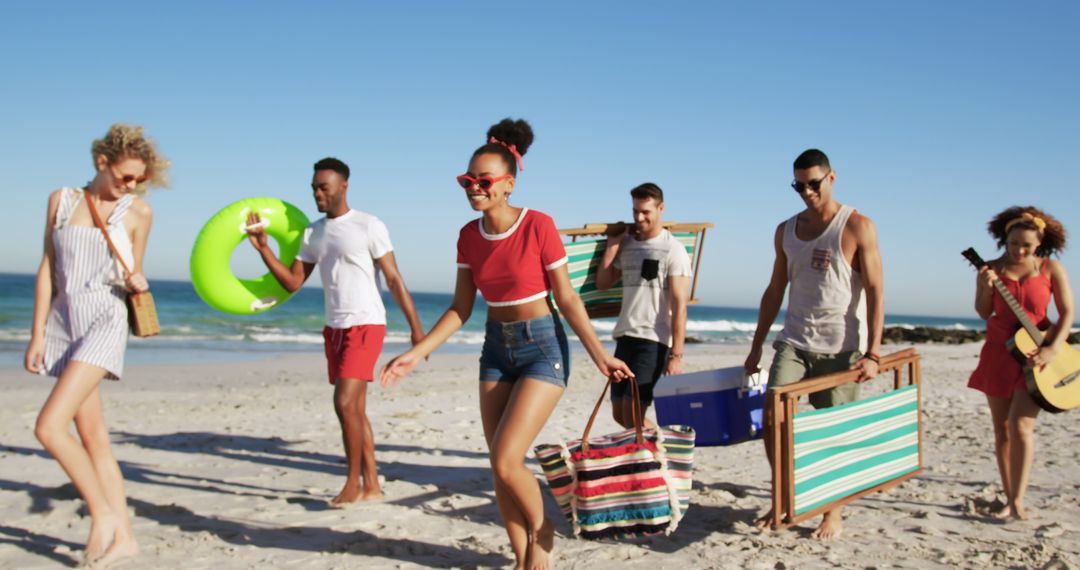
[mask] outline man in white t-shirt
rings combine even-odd
[[[661,217],[664,210],[663,192],[655,183],[645,183],[631,190],[634,220],[633,233],[628,233],[625,224],[608,230],[608,245],[597,274],[596,283],[598,290],[610,289],[621,277],[623,282],[623,298],[619,317],[612,336],[617,341],[615,356],[628,364],[636,377],[639,387],[639,410],[646,427],[656,427],[643,416],[653,400],[653,391],[661,374],[682,374],[682,360],[685,337],[690,278],[692,265],[685,247],[666,229],[661,226]],[[634,425],[632,392],[629,381],[612,384],[613,417],[621,425],[628,428]]]
[[[290,268],[275,257],[255,212],[249,215],[249,238],[276,279],[290,292],[299,289],[318,264],[325,294],[326,327],[323,332],[330,384],[335,385],[334,404],[342,431],[348,467],[346,485],[329,504],[333,507],[341,507],[360,501],[381,499],[383,494],[379,485],[372,428],[366,414],[367,384],[374,379],[374,366],[382,348],[386,325],[386,312],[379,292],[376,273],[381,271],[391,294],[409,323],[413,344],[425,336],[411,296],[397,267],[388,231],[382,221],[370,214],[349,208],[346,200],[349,166],[335,158],[326,158],[316,163],[311,185],[318,210],[326,216],[310,224],[305,230],[302,248]]]

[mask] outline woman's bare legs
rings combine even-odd
[[[99,384],[84,401],[74,419],[82,444],[89,456],[110,508],[119,521],[112,544],[103,555],[94,564],[104,566],[114,561],[135,555],[139,551],[128,510],[122,474],[112,451],[109,434],[104,419]]]
[[[1032,464],[1035,447],[1034,434],[1036,419],[1040,409],[1024,388],[1015,391],[1009,411],[1009,470],[1011,487],[1009,491],[1010,508],[1009,517],[1025,521],[1029,516],[1023,504]]]
[[[517,563],[515,567],[519,569],[524,567],[528,540],[528,530],[526,520],[517,505],[513,502],[511,493],[495,478],[495,486],[496,502],[504,522]],[[509,382],[480,382],[480,406],[485,438],[490,452],[493,440],[511,395],[514,384]]]
[[[101,368],[74,360],[64,370],[45,403],[37,419],[35,435],[45,448],[60,464],[85,502],[92,520],[90,534],[85,548],[84,562],[90,564],[104,556],[122,525],[122,518],[112,507],[90,454],[70,433],[69,426],[90,396],[97,390],[106,372]]]
[[[562,387],[538,380],[525,378],[513,383],[480,382],[481,413],[495,481],[496,499],[506,527],[517,562],[517,567],[535,570],[548,568],[554,533],[553,527],[544,517],[542,496],[533,474],[524,464],[526,453],[550,416],[564,391]]]
[[[987,396],[987,401],[990,409],[995,441],[995,454],[1002,483],[1002,488],[1006,496],[1005,504],[1000,510],[989,513],[996,518],[1004,518],[1008,516],[1011,510],[1012,494],[1012,486],[1010,480],[1010,441],[1009,412],[1012,402],[1012,398],[1002,398]]]

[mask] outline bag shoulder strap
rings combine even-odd
[[[124,270],[126,277],[131,275],[131,271],[127,266],[110,237],[108,231],[99,214],[91,196],[86,195],[85,201],[96,226],[99,228],[115,259],[117,259]],[[88,194],[88,190],[84,190],[84,194]]]

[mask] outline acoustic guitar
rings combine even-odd
[[[1007,343],[1007,348],[1024,366],[1026,388],[1035,402],[1043,409],[1053,413],[1060,413],[1080,405],[1080,351],[1067,344],[1062,345],[1052,361],[1041,370],[1029,365],[1027,356],[1045,343],[1047,334],[1036,327],[1021,306],[1000,280],[994,280],[994,286],[1022,326]],[[971,247],[961,253],[977,270],[988,265]]]

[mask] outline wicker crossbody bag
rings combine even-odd
[[[126,301],[131,331],[137,337],[157,336],[161,331],[153,298],[149,291],[143,292],[129,292]],[[87,195],[85,200],[95,224],[101,231],[113,255],[123,268],[126,277],[132,274],[113,243],[91,197]]]

